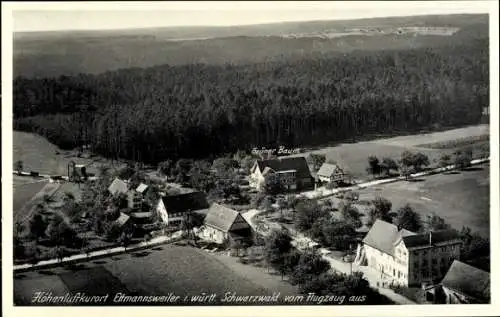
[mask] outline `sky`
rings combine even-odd
[[[95,2],[29,3],[25,5],[21,3],[12,3],[13,32],[64,30],[96,30],[180,26],[220,26],[243,25],[292,21],[329,20],[434,14],[483,13],[489,12],[492,1],[370,1],[350,1],[346,2],[336,1],[254,2],[183,2],[111,2],[103,3]]]

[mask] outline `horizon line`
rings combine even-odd
[[[247,27],[267,25],[287,24],[292,23],[323,22],[344,21],[369,20],[409,17],[451,16],[470,15],[489,15],[489,12],[479,13],[470,12],[472,13],[450,13],[428,14],[418,14],[414,15],[412,14],[406,15],[404,14],[396,15],[365,17],[348,18],[316,19],[300,20],[274,21],[260,23],[256,23],[223,25],[215,25],[217,24],[209,25],[191,25],[151,26],[129,27],[119,27],[88,29],[79,28],[77,29],[58,29],[36,30],[13,31],[12,34],[54,33],[85,32],[95,32],[118,31],[136,30],[159,29],[165,29],[188,28],[194,29],[199,28],[220,28],[218,29],[237,27]]]

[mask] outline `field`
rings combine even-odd
[[[98,295],[120,291],[126,288],[128,294],[155,295],[165,295],[172,293],[182,296],[189,295],[198,295],[204,292],[208,294],[215,293],[220,296],[226,292],[233,291],[241,295],[255,295],[272,294],[280,289],[266,289],[249,277],[235,272],[214,256],[195,248],[170,245],[167,245],[151,249],[94,261],[78,265],[78,271],[69,273],[67,268],[58,268],[47,271],[29,272],[16,275],[14,282],[15,298],[19,298],[20,304],[26,304],[26,300],[36,290],[40,291],[45,290],[50,286],[58,289],[54,294],[68,290],[76,290]]]
[[[332,147],[327,147],[316,150],[295,155],[297,156],[306,156],[310,153],[325,154],[327,161],[332,160],[336,162],[343,168],[353,175],[354,179],[363,180],[370,179],[371,176],[367,173],[366,168],[368,165],[368,157],[373,154],[380,159],[388,157],[399,160],[403,151],[408,150],[415,152],[418,151],[423,153],[428,156],[431,164],[435,164],[444,153],[451,154],[457,149],[468,147],[473,147],[475,157],[480,157],[482,148],[489,145],[489,141],[485,140],[489,133],[489,125],[479,125],[439,132],[426,133],[388,138],[382,138],[371,141],[367,141],[355,143],[343,144]],[[432,144],[440,144],[441,146],[433,148]],[[457,143],[456,140],[466,140]],[[451,144],[448,146],[443,146],[443,144]]]
[[[67,175],[67,166],[69,162],[73,161],[77,164],[86,164],[93,163],[86,168],[88,173],[98,174],[98,165],[104,164],[115,167],[123,166],[123,163],[107,160],[100,157],[86,158],[82,157],[78,157],[74,151],[65,151],[60,149],[55,145],[51,143],[46,139],[36,134],[18,131],[13,131],[13,162],[20,160],[23,162],[23,171],[35,171],[41,174],[60,175]]]
[[[14,76],[53,76],[83,73],[96,73],[123,68],[140,67],[147,67],[164,64],[175,65],[198,63],[210,64],[267,62],[288,57],[297,58],[342,54],[359,50],[369,51],[403,49],[409,49],[447,45],[459,45],[480,38],[488,38],[488,15],[457,15],[401,17],[355,20],[295,22],[233,27],[206,27],[156,28],[114,31],[14,33]],[[443,27],[459,30],[452,35],[446,36],[428,30]],[[92,52],[101,52],[97,56]]]
[[[409,182],[398,182],[375,187],[370,187],[359,191],[361,201],[370,200],[378,196],[385,197],[393,203],[392,211],[396,211],[407,203],[425,220],[429,213],[433,213],[442,218],[454,228],[460,230],[463,226],[467,226],[482,236],[488,238],[490,234],[490,191],[489,187],[490,181],[489,164],[485,164],[460,173],[426,176],[419,181]]]
[[[17,183],[15,179],[13,189],[13,209],[15,214],[18,211],[28,202],[40,191],[41,191],[48,182],[46,180],[31,182],[23,182]]]

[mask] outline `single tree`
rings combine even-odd
[[[30,236],[34,238],[37,243],[41,238],[45,236],[45,229],[46,231],[48,225],[44,217],[40,212],[37,212],[33,214],[33,215],[29,220],[28,229],[29,227]]]
[[[295,209],[296,210],[295,215],[295,220],[297,229],[305,231],[309,230],[317,219],[319,219],[329,214],[323,209],[319,206],[316,200],[305,200],[298,203]]]
[[[380,168],[381,168],[379,160],[376,156],[369,156],[368,159],[368,163],[367,172],[373,176],[374,177],[379,174],[380,174]]]
[[[285,189],[279,178],[275,175],[266,175],[264,183],[262,192],[268,195],[273,195],[273,196],[281,194],[285,192]]]
[[[372,201],[372,207],[369,212],[370,224],[372,224],[378,219],[388,222],[392,223],[392,218],[390,214],[391,209],[392,207],[392,203],[388,200],[382,197],[378,197],[373,200]]]
[[[311,153],[308,157],[308,161],[312,166],[314,171],[317,172],[320,168],[325,162],[326,160],[326,156],[322,154],[317,154]]]
[[[426,167],[430,165],[430,162],[428,156],[420,152],[418,152],[413,155],[413,166],[417,172],[422,170],[424,166],[425,167]]]
[[[165,176],[169,176],[172,174],[172,170],[173,166],[174,165],[172,160],[165,160],[167,161],[163,161],[158,164],[158,171],[161,175]]]
[[[19,176],[23,170],[23,161],[21,160],[17,160],[14,164],[14,169],[18,174]]]
[[[342,218],[345,223],[350,225],[355,228],[359,228],[362,226],[362,222],[360,218],[361,217],[361,213],[359,212],[355,206],[354,206],[349,202],[344,202],[340,204],[339,205],[339,210],[341,214]]]
[[[280,269],[285,261],[285,254],[291,250],[292,248],[291,242],[292,240],[289,234],[283,230],[273,230],[269,236],[265,245],[264,249],[264,253],[266,261],[270,266],[282,272],[284,272]]]
[[[456,151],[454,156],[454,160],[455,168],[462,170],[464,170],[471,166],[472,156],[472,155],[471,151]]]
[[[414,168],[410,166],[411,167],[405,166],[401,166],[400,170],[401,176],[404,176],[405,178],[405,180],[409,180],[411,176],[411,175],[415,173],[415,169]]]
[[[396,171],[400,168],[399,167],[397,163],[394,159],[388,157],[384,157],[381,164],[380,165],[380,169],[388,176],[390,175],[392,170]]]
[[[356,236],[356,232],[354,226],[346,222],[336,220],[338,221],[331,221],[324,223],[323,228],[323,232],[325,239],[327,245],[336,249],[340,251],[344,251],[349,249],[351,244],[355,243]]]
[[[413,152],[406,150],[402,152],[400,161],[400,165],[403,167],[409,168],[414,166],[414,157],[415,157]]]
[[[301,256],[299,262],[296,266],[294,271],[291,277],[293,282],[300,285],[304,285],[308,281],[312,280],[313,278],[322,274],[326,272],[331,269],[330,263],[323,259],[321,255],[314,251],[305,251]]]
[[[126,252],[127,251],[127,247],[131,244],[131,238],[129,234],[125,232],[122,232],[122,233],[118,239],[119,244],[124,247],[124,251]]]
[[[423,229],[423,225],[419,214],[414,211],[409,204],[407,204],[400,208],[397,212],[397,214],[394,220],[395,224],[401,229],[405,229],[414,232],[418,232]]]
[[[451,157],[450,155],[445,153],[445,154],[442,155],[439,160],[439,165],[440,167],[445,169],[446,170],[451,163]]]

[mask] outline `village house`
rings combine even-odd
[[[382,281],[407,286],[420,285],[424,283],[431,283],[442,278],[446,273],[454,260],[460,258],[461,239],[454,230],[443,230],[419,234],[403,229],[399,230],[397,226],[377,219],[363,241],[363,246],[359,250],[364,253],[364,257],[368,266],[380,272]]]
[[[115,220],[114,221],[115,224],[122,229],[123,233],[124,232],[132,233],[134,229],[134,225],[131,220],[130,216],[122,212],[121,211],[119,217]]]
[[[144,197],[149,189],[149,186],[143,183],[140,183],[135,190],[143,196],[141,197]]]
[[[444,277],[440,284],[442,290],[444,294],[444,303],[449,304],[483,304],[490,303],[490,273],[479,269],[459,261],[455,260]]]
[[[318,179],[322,182],[333,183],[331,182],[336,182],[341,183],[346,182],[347,176],[339,165],[330,163],[324,163],[320,168],[316,174]]]
[[[130,188],[129,182],[118,178],[115,178],[108,188],[108,191],[114,196],[125,195],[127,200],[127,204],[128,208],[135,210],[139,210],[142,206],[142,198],[143,200],[142,194],[133,189]]]
[[[239,212],[224,206],[217,204],[213,204],[210,208],[205,218],[203,227],[200,230],[201,233],[200,237],[205,240],[219,244],[224,244],[231,241],[245,241],[251,238],[252,232],[251,226],[247,222]]]
[[[251,169],[250,182],[250,186],[255,188],[258,190],[262,190],[267,178],[272,177],[288,190],[294,190],[311,189],[314,185],[314,180],[311,174],[307,163],[305,157],[281,157],[276,159],[262,160],[257,160]]]
[[[159,215],[163,222],[168,227],[179,227],[184,219],[187,212],[192,212],[198,214],[205,214],[209,207],[206,197],[204,193],[194,191],[196,192],[191,192],[177,195],[165,196],[161,196],[156,207],[156,211]]]

